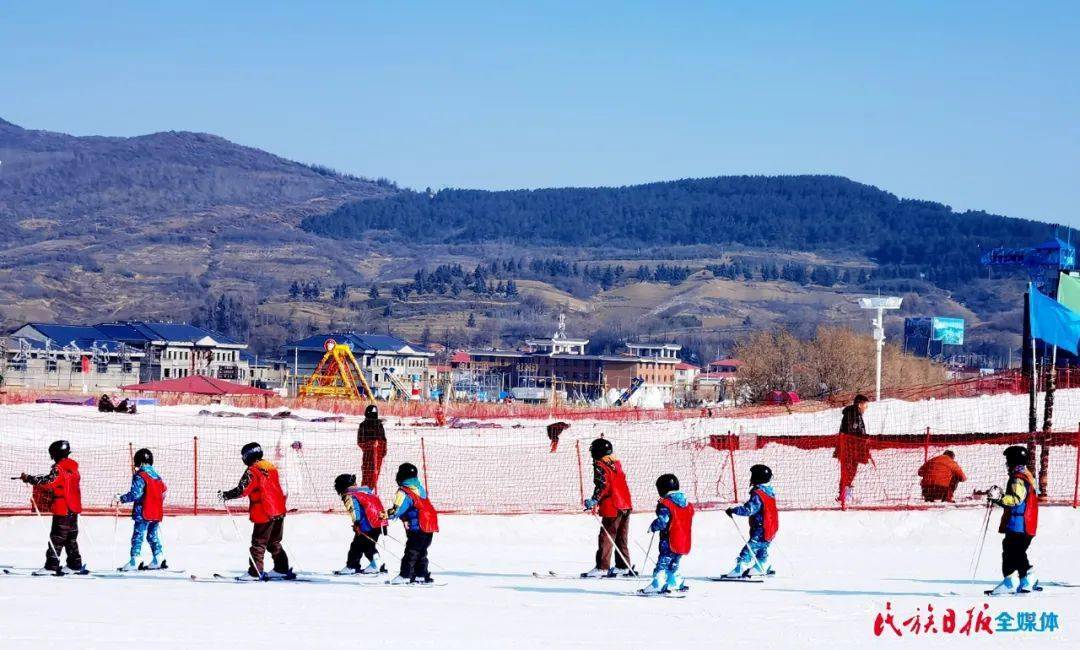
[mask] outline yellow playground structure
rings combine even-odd
[[[339,345],[332,339],[327,339],[324,344],[325,353],[312,374],[298,391],[301,396],[322,396],[339,397],[347,399],[374,401],[375,397],[360,367],[348,345]]]

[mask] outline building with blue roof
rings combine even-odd
[[[28,323],[0,341],[0,374],[3,378],[3,385],[30,388],[97,393],[116,389],[121,386],[138,382],[145,355],[143,351],[111,337],[91,326],[44,323]]]
[[[297,386],[302,385],[314,371],[325,353],[327,340],[349,346],[374,393],[378,397],[386,399],[398,397],[417,399],[426,398],[435,387],[429,364],[434,353],[420,346],[391,335],[359,333],[350,331],[317,334],[287,343],[281,349],[281,359],[275,362],[278,366],[284,382],[294,394]]]

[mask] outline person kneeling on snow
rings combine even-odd
[[[1041,590],[1035,577],[1027,553],[1036,533],[1038,520],[1038,495],[1034,478],[1028,468],[1029,458],[1028,449],[1022,446],[1011,446],[1004,451],[1010,479],[1004,493],[996,486],[987,492],[990,502],[1004,508],[998,532],[1004,535],[1002,545],[1002,582],[986,593],[990,595],[999,595],[1012,592],[1023,593]]]
[[[772,573],[769,564],[768,555],[769,547],[779,528],[778,516],[774,491],[768,484],[772,477],[772,470],[767,466],[759,464],[751,467],[750,472],[751,487],[749,500],[743,505],[725,510],[729,518],[736,515],[749,517],[750,533],[748,540],[737,558],[736,565],[725,577],[730,578],[747,577],[754,568],[763,575]]]
[[[403,463],[399,468],[395,477],[399,488],[395,496],[394,505],[388,512],[389,519],[401,519],[406,529],[406,542],[400,566],[400,574],[391,580],[391,584],[404,584],[409,583],[426,584],[434,582],[429,571],[427,554],[435,533],[439,531],[437,513],[427,497],[427,492],[419,480],[417,467],[410,463]]]
[[[241,451],[241,457],[247,468],[236,487],[227,491],[219,491],[218,496],[224,501],[247,496],[249,500],[249,518],[253,525],[249,558],[248,576],[252,579],[295,579],[295,574],[290,567],[288,557],[282,545],[286,507],[286,497],[281,486],[276,466],[263,459],[263,450],[257,442],[245,444]],[[273,571],[264,572],[264,557],[268,550],[273,560]]]
[[[679,571],[681,559],[691,551],[692,525],[694,509],[680,490],[678,478],[672,474],[664,474],[657,479],[656,486],[660,498],[656,510],[656,518],[650,526],[650,531],[660,534],[659,554],[651,583],[639,592],[646,595],[681,592],[688,589]]]
[[[342,474],[335,478],[334,486],[352,520],[354,536],[349,548],[345,568],[335,572],[340,575],[363,574],[377,574],[386,570],[377,551],[377,542],[388,523],[382,502],[370,487],[356,485],[356,476],[352,474]],[[362,560],[366,557],[370,563],[362,568]]]
[[[119,571],[130,571],[142,568],[154,570],[167,568],[159,533],[159,525],[163,518],[163,505],[166,486],[153,466],[153,453],[144,447],[136,452],[133,459],[134,471],[130,489],[126,494],[115,496],[115,501],[122,504],[133,503],[132,513],[133,529],[130,551],[130,559],[127,564],[118,568]],[[139,561],[144,539],[148,540],[153,556],[152,562],[148,565],[140,565]]]

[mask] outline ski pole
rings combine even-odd
[[[600,521],[602,531],[608,538],[616,554],[623,559],[624,563],[627,565],[627,569],[633,573],[634,571],[634,566],[626,556],[622,552],[619,548],[612,535],[603,524],[603,518],[599,516],[596,512],[590,509],[589,511],[594,517]]]
[[[399,539],[391,535],[387,532],[382,536],[392,540],[400,544],[403,548],[407,548],[407,544]],[[429,564],[434,566],[441,571],[446,572],[450,571],[447,568],[432,560],[429,557],[428,560]],[[400,559],[400,556],[394,556]],[[395,554],[391,553],[392,557]]]
[[[987,535],[992,509],[992,504],[988,499],[983,518],[983,529],[981,534],[980,541],[974,554],[973,560],[969,564],[972,568],[972,581],[974,582],[981,559],[985,544],[985,540]]]
[[[59,576],[63,575],[62,565],[60,565],[60,555],[52,541],[51,532],[51,525],[50,527],[50,534],[48,538],[48,545],[53,554],[56,559],[57,563],[56,575]],[[41,513],[35,500],[31,498],[32,509],[39,519],[44,519],[44,515]],[[22,477],[10,477],[14,480],[22,480]]]
[[[732,516],[728,515],[739,537],[744,542],[744,547],[751,555],[754,559],[755,564],[762,576],[766,574],[766,572],[762,566],[756,552],[750,547],[748,539],[744,537],[740,529]]]
[[[645,558],[643,561],[643,568],[646,572],[648,569],[648,561],[656,536],[655,530],[650,537],[649,545],[645,553]]]
[[[232,511],[229,507],[226,500],[222,497],[222,503],[230,520],[232,523],[237,535],[237,539],[240,540],[243,538],[235,517]],[[250,546],[247,552],[253,570],[257,573],[260,580],[265,580],[267,579],[264,572],[258,568],[258,565],[255,561]]]

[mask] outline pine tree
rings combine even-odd
[[[467,327],[472,328],[476,327],[476,319],[474,313],[470,312],[467,321]]]

